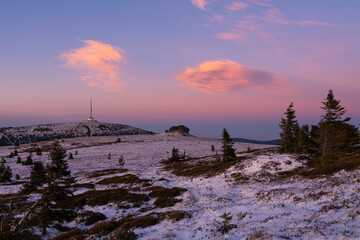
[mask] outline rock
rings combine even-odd
[[[171,129],[164,131],[167,133],[175,133],[183,135],[189,135],[190,129],[187,127],[183,125],[179,125],[177,126],[173,126],[169,128]]]

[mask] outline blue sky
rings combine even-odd
[[[277,125],[286,107],[293,101],[300,121],[314,123],[319,120],[321,113],[320,106],[329,88],[334,89],[336,95],[347,109],[355,124],[360,122],[359,98],[360,27],[360,1],[311,0],[255,0],[233,1],[220,0],[92,1],[7,1],[0,2],[0,71],[1,86],[0,103],[0,127],[60,121],[79,121],[87,117],[89,96],[94,97],[95,115],[98,120],[123,123],[160,131],[175,124],[188,124],[195,135],[215,137],[220,136],[222,127],[227,127],[232,136],[265,139],[277,138],[279,129]]]

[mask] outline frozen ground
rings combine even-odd
[[[182,210],[188,212],[192,217],[175,222],[166,219],[153,226],[133,229],[139,239],[360,239],[360,224],[360,171],[347,172],[343,171],[332,176],[313,179],[306,179],[301,177],[281,178],[279,172],[290,170],[302,166],[302,162],[289,155],[282,155],[266,152],[262,154],[240,153],[249,149],[265,148],[270,146],[242,143],[234,143],[239,155],[247,155],[248,159],[241,161],[224,172],[212,177],[178,177],[164,170],[160,161],[170,156],[171,150],[174,146],[187,155],[200,161],[212,159],[215,153],[211,151],[211,144],[220,152],[221,144],[219,140],[199,138],[188,136],[144,135],[134,135],[130,136],[121,136],[121,143],[115,143],[117,137],[90,137],[66,139],[61,143],[68,153],[78,153],[73,160],[69,160],[69,166],[78,183],[95,183],[104,178],[129,174],[134,174],[143,179],[151,179],[153,185],[167,187],[181,187],[189,190],[181,195],[182,201],[171,207],[155,209],[157,213],[172,210]],[[93,207],[87,206],[83,209],[103,213],[109,219],[120,219],[129,214],[144,215],[150,212],[140,212],[138,208],[119,209],[115,203],[106,205]],[[125,167],[129,172],[89,178],[90,173],[99,170],[116,168],[120,154],[125,158]],[[30,167],[16,164],[16,158],[6,158],[7,163],[13,170],[13,174],[19,174],[22,179],[29,177]],[[222,235],[217,229],[222,221],[221,216],[226,212],[232,216],[231,224],[237,225],[227,234]],[[11,185],[1,184],[0,189],[1,194],[16,193],[22,185]],[[22,144],[18,150],[22,159],[25,160],[28,153],[22,153],[31,146]],[[14,147],[0,147],[0,156],[7,156]],[[124,185],[107,185],[95,184],[96,189],[100,190]],[[68,226],[82,229],[90,228],[72,221]],[[33,155],[36,160],[49,161],[46,153],[42,156]],[[41,142],[37,146],[48,145],[52,142]],[[78,189],[76,195],[88,190]],[[37,199],[39,195],[33,194],[31,200]],[[112,159],[107,159],[110,152]],[[48,232],[55,234],[54,229]]]

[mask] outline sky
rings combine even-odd
[[[360,78],[360,0],[240,0],[121,0],[76,0],[47,0],[25,1],[1,0],[0,8],[0,127],[5,127],[58,122],[81,121],[89,116],[89,99],[93,98],[94,118],[100,121],[126,124],[157,132],[161,132],[173,125],[183,124],[189,127],[194,135],[206,137],[220,137],[223,128],[227,128],[231,136],[264,140],[278,138],[280,120],[289,104],[293,101],[299,122],[313,124],[318,122],[322,113],[320,107],[329,89],[333,89],[336,97],[347,110],[347,116],[352,117],[352,123],[358,125],[360,121]]]

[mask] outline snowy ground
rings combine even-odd
[[[225,172],[212,177],[178,177],[164,170],[160,161],[170,156],[171,150],[174,146],[192,158],[210,159],[214,154],[211,150],[211,144],[220,152],[221,144],[219,140],[199,138],[190,136],[143,135],[121,136],[122,143],[114,143],[117,137],[93,137],[66,139],[61,144],[66,148],[68,153],[78,151],[73,160],[69,160],[69,166],[78,183],[95,183],[104,178],[129,174],[134,174],[143,179],[151,179],[153,185],[167,187],[181,187],[189,190],[182,195],[182,201],[172,207],[157,209],[155,211],[184,210],[193,216],[176,222],[165,220],[154,226],[134,229],[139,239],[360,239],[359,225],[360,221],[360,171],[347,172],[343,171],[332,176],[314,179],[305,179],[300,177],[280,178],[278,173],[299,167],[304,164],[292,156],[267,153],[260,155],[250,155],[249,158],[231,167]],[[137,208],[119,209],[114,203],[109,205],[92,207],[86,206],[85,210],[101,212],[108,218],[120,219],[130,213],[144,215],[149,213],[140,213]],[[129,172],[89,178],[89,173],[98,170],[116,168],[120,154],[125,158],[125,167]],[[6,165],[13,169],[13,175],[19,174],[22,179],[29,177],[30,167],[16,164],[16,158],[10,159],[6,158]],[[232,215],[231,223],[237,226],[227,234],[223,235],[217,231],[221,217],[225,212]],[[235,142],[234,146],[239,153],[249,149],[265,148],[270,146]],[[11,185],[1,184],[0,194],[16,193],[22,185]],[[0,156],[7,156],[14,147],[0,147]],[[25,160],[28,153],[22,153],[23,150],[28,149],[31,145],[22,145],[18,150],[22,159]],[[115,187],[114,185],[95,184],[97,190]],[[49,161],[46,153],[42,156],[32,155],[36,160]],[[81,228],[87,228],[72,221],[68,226]],[[75,194],[79,194],[89,189],[80,189]],[[52,142],[38,143],[38,146],[47,145]],[[37,199],[37,195],[33,194],[32,198]],[[107,159],[110,152],[112,159]],[[246,152],[238,155],[248,155]]]

